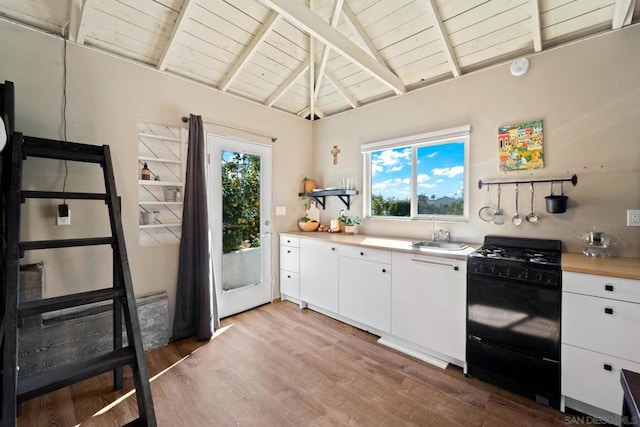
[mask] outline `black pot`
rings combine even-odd
[[[561,213],[566,213],[568,197],[563,194],[563,187],[561,182],[562,190],[562,195],[553,195],[553,181],[551,184],[551,195],[545,197],[546,203],[546,209],[548,213],[552,213],[556,214]]]

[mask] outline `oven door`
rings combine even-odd
[[[561,295],[560,288],[523,282],[516,280],[468,273],[467,296],[467,330],[468,334],[515,350],[559,362],[560,346],[560,321]]]

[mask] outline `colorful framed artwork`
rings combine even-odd
[[[522,170],[539,169],[544,167],[543,142],[543,120],[537,120],[529,122],[513,125],[503,126],[498,129],[499,159],[500,170],[505,172]]]

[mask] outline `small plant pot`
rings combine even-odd
[[[308,193],[312,191],[316,188],[317,188],[317,183],[313,180],[309,180],[311,179],[304,181],[304,192],[307,193]]]
[[[298,222],[298,226],[302,231],[309,232],[315,231],[319,228],[320,223],[316,221],[310,221],[308,222]]]
[[[357,226],[355,225],[344,225],[344,233],[347,234],[356,234],[357,232]]]
[[[177,191],[173,189],[169,188],[164,188],[164,197],[165,201],[170,202],[175,202],[177,198]]]

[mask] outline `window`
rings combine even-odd
[[[468,177],[466,173],[468,159],[469,125],[455,128],[421,134],[397,139],[364,144],[362,150],[364,161],[364,216],[370,217],[410,218],[414,219],[431,218],[454,220],[464,220],[468,218]]]

